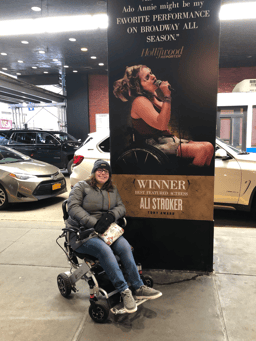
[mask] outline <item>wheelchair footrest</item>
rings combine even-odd
[[[118,303],[115,307],[114,307],[109,310],[115,315],[122,314],[123,314],[127,313],[125,309],[123,307],[123,302]],[[137,305],[138,306],[142,304],[143,303],[149,299],[135,299],[135,301]]]

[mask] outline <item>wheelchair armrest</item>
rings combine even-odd
[[[68,219],[69,215],[67,211],[67,200],[69,199],[67,199],[63,201],[62,205],[63,217],[64,221]]]
[[[67,228],[63,228],[62,231],[65,232],[71,232],[78,233],[79,231],[78,230],[74,228],[69,227]]]

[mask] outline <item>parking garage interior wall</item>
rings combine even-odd
[[[218,92],[221,93],[230,93],[234,89],[235,85],[244,80],[245,79],[256,79],[256,67],[241,67],[239,68],[220,68],[219,71],[219,79]]]
[[[78,75],[74,74],[66,76],[67,102],[67,128],[68,132],[75,137],[84,141],[90,131],[89,124],[89,107],[88,100],[89,102],[88,89],[88,74]]]
[[[90,132],[95,132],[96,130],[96,114],[108,114],[109,112],[109,107],[108,84],[108,76],[106,75],[98,75],[94,74],[96,75],[89,75],[88,81],[89,87],[89,114],[90,128]]]

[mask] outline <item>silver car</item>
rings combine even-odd
[[[56,196],[67,191],[65,178],[58,168],[54,166],[41,161],[34,160],[29,157],[6,146],[0,146],[0,209],[5,209],[9,203],[16,203],[34,201]]]

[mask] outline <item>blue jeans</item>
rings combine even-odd
[[[105,271],[108,277],[116,289],[121,292],[128,288],[128,285],[113,253],[120,257],[120,260],[128,277],[128,280],[135,291],[137,289],[144,284],[143,283],[138,272],[137,268],[131,249],[131,247],[127,240],[121,235],[110,247],[104,241],[99,238],[94,238],[90,239],[78,248],[75,250],[80,253],[85,253],[94,256],[99,260],[102,267]]]

